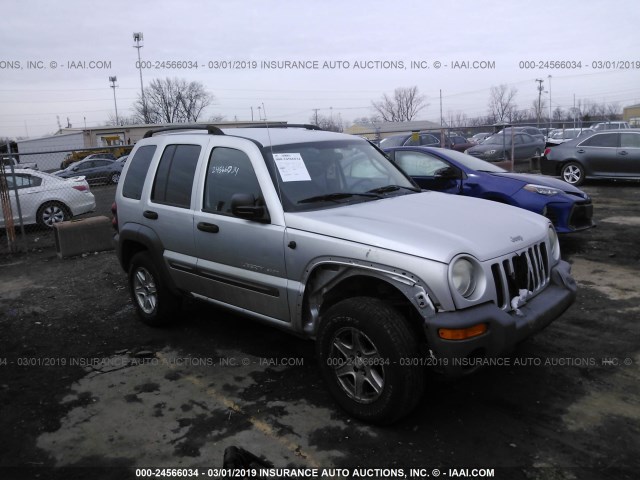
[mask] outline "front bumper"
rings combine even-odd
[[[445,375],[455,376],[469,373],[485,363],[483,359],[502,357],[511,353],[517,344],[533,334],[541,330],[561,315],[575,301],[577,286],[570,273],[570,265],[566,262],[562,261],[552,269],[549,283],[544,290],[519,308],[521,316],[502,310],[492,302],[458,311],[438,313],[425,323],[425,331],[429,346],[435,357],[434,362]],[[488,328],[484,334],[464,340],[446,340],[439,337],[438,332],[439,328],[456,329],[468,328],[479,323],[486,323]]]

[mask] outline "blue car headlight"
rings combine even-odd
[[[558,189],[550,187],[540,185],[532,184],[528,184],[523,187],[525,190],[547,196],[550,196],[562,193],[562,191]]]

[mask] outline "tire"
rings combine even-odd
[[[155,327],[167,325],[174,320],[181,305],[181,299],[172,293],[163,282],[158,270],[152,261],[148,252],[139,252],[133,256],[129,269],[129,286],[131,298],[139,318],[145,324]]]
[[[561,171],[561,178],[566,182],[570,184],[576,186],[581,186],[584,182],[584,169],[579,163],[575,162],[570,162],[562,166]]]
[[[46,228],[52,228],[55,223],[57,223],[68,220],[72,217],[67,207],[61,203],[57,202],[49,202],[41,205],[36,214],[36,221],[39,226]]]
[[[121,175],[120,172],[115,172],[111,174],[109,178],[109,182],[107,183],[116,184],[120,181],[119,180]]]
[[[322,374],[329,390],[339,405],[351,415],[364,421],[379,424],[389,424],[407,415],[416,406],[424,390],[425,372],[419,361],[419,346],[418,337],[412,330],[404,317],[389,305],[378,299],[366,297],[356,297],[338,302],[323,315],[316,340],[316,348]]]

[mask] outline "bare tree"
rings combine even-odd
[[[411,87],[401,87],[394,89],[393,98],[384,93],[382,100],[372,103],[373,108],[377,111],[384,121],[391,122],[397,122],[413,120],[417,113],[428,106],[425,96],[419,94],[418,87],[415,86]]]
[[[338,132],[343,132],[344,129],[342,119],[338,114],[337,118],[332,116],[327,116],[320,114],[315,113],[308,121],[324,130]]]
[[[455,115],[450,115],[450,119],[449,126],[452,128],[466,128],[469,124],[469,119],[467,115],[463,112],[458,111]]]
[[[118,115],[117,120],[114,114],[109,114],[107,120],[104,125],[107,126],[113,126],[134,125],[143,123],[138,115],[126,116]]]
[[[560,107],[556,107],[553,111],[552,115],[553,119],[553,121],[562,121],[568,118],[567,113],[565,110]]]
[[[353,120],[353,124],[356,125],[360,125],[369,126],[373,125],[382,121],[382,118],[378,115],[373,114],[375,115],[359,117]]]
[[[610,103],[606,105],[605,110],[606,119],[613,120],[621,119],[620,114],[621,116],[621,111],[620,104],[617,102],[613,102],[615,103]]]
[[[495,122],[503,122],[509,118],[517,107],[514,101],[514,99],[517,93],[517,89],[513,86],[510,90],[506,84],[495,87],[491,87],[489,103],[489,113],[495,120]]]
[[[145,104],[140,97],[133,106],[137,117],[146,118],[149,123],[173,123],[196,122],[205,108],[213,103],[214,96],[207,92],[202,84],[198,82],[188,82],[184,79],[172,78],[153,79],[144,91]]]
[[[547,104],[545,99],[541,98],[540,100],[532,100],[532,109],[535,119],[536,117],[536,122],[543,122],[545,118],[545,113],[547,110]]]

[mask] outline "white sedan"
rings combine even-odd
[[[51,227],[56,223],[95,210],[96,205],[94,196],[91,192],[89,186],[84,177],[65,179],[43,172],[27,169],[16,169],[13,175],[6,170],[0,181],[5,182],[8,188],[14,224],[19,225],[18,209],[15,196],[17,190],[24,224],[32,224],[36,223],[44,227]],[[0,228],[5,226],[5,215],[0,215]]]

